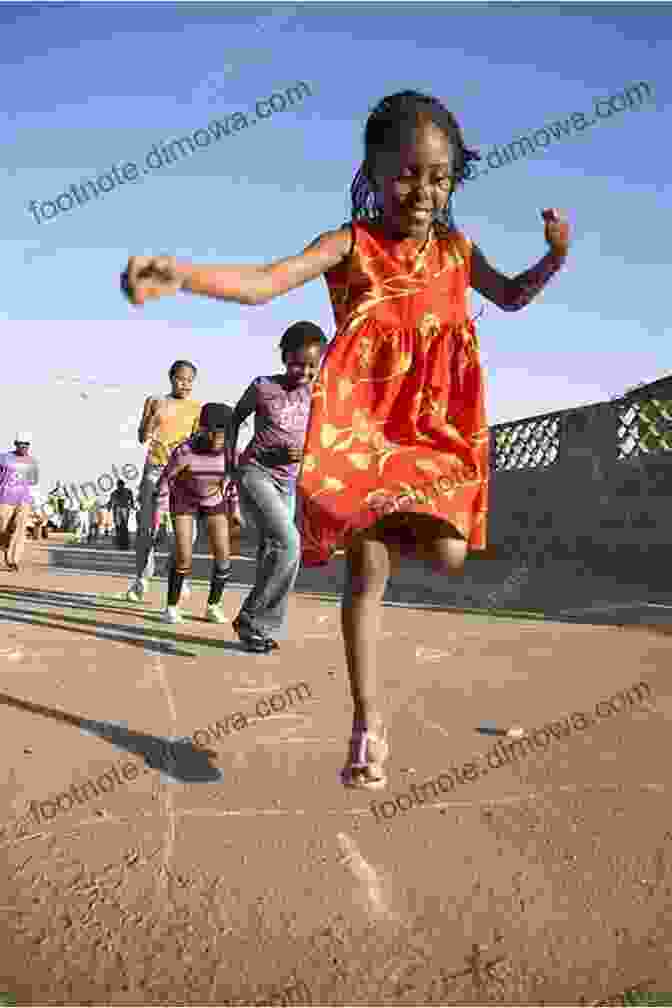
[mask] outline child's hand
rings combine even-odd
[[[239,528],[245,527],[245,522],[237,501],[233,506],[230,513],[230,519],[233,526]]]
[[[561,215],[557,209],[547,209],[542,212],[542,217],[545,222],[545,238],[554,254],[563,258],[567,255],[569,244],[569,225],[567,219]]]
[[[178,272],[176,260],[172,257],[156,257],[136,256],[129,259],[127,269],[121,276],[121,288],[133,305],[143,305],[147,299],[156,299],[169,294],[175,295],[181,288],[183,281]]]
[[[275,448],[268,449],[264,456],[265,463],[271,467],[275,466],[300,463],[303,456],[303,450],[292,446],[282,445]]]

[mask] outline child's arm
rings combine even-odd
[[[545,221],[545,237],[552,249],[535,266],[513,278],[508,277],[500,273],[491,266],[477,247],[473,247],[471,265],[471,287],[504,311],[514,311],[522,309],[534,299],[565,262],[569,243],[569,228],[567,222],[555,210],[545,210],[542,215]]]
[[[222,483],[222,491],[227,507],[229,519],[239,526],[243,527],[245,523],[241,511],[238,489],[234,480],[230,479],[225,479]]]
[[[188,466],[188,462],[184,458],[184,445],[181,445],[172,452],[157,484],[154,496],[155,500],[154,512],[155,517],[168,510],[171,485],[175,480]]]
[[[155,414],[158,403],[156,398],[150,396],[146,400],[143,410],[141,422],[138,431],[138,439],[140,444],[144,444],[148,439],[151,427],[155,420]]]
[[[231,420],[231,464],[235,467],[237,463],[237,446],[240,428],[247,418],[256,411],[257,403],[257,387],[256,382],[252,382],[243,394],[234,408]]]
[[[215,265],[198,267],[191,264],[181,263],[170,257],[131,257],[120,284],[132,304],[143,305],[146,300],[153,299],[182,290],[247,305],[264,304],[319,277],[342,261],[350,252],[352,241],[351,228],[347,226],[337,230],[324,233],[298,255],[262,265]]]

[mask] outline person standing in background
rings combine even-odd
[[[130,515],[135,506],[132,492],[125,486],[125,482],[119,478],[115,492],[110,497],[109,505],[112,510],[116,532],[116,540],[117,548],[123,550],[130,550],[130,542],[128,524]]]
[[[48,505],[44,498],[42,493],[37,485],[30,487],[31,503],[31,510],[29,516],[30,531],[34,540],[38,540],[40,537],[47,538],[47,527],[48,517],[46,509]]]
[[[25,544],[27,522],[32,509],[33,493],[38,493],[39,470],[37,461],[30,453],[32,434],[25,432],[18,432],[15,438],[15,451],[0,454],[0,541],[8,570],[18,572]]]
[[[83,495],[80,502],[80,509],[78,527],[78,533],[79,541],[90,541],[91,531],[91,526],[93,519],[93,511],[96,506],[96,498],[87,490]]]
[[[101,510],[99,498],[94,496],[89,513],[89,521],[88,544],[97,543],[100,534],[101,516]]]
[[[54,489],[49,494],[49,498],[53,503],[57,514],[62,522],[65,510],[66,494],[59,480]]]
[[[171,391],[168,396],[148,397],[145,403],[141,422],[138,431],[139,444],[149,443],[149,449],[138,493],[139,509],[137,519],[136,552],[136,575],[126,594],[127,601],[141,602],[148,587],[148,581],[155,573],[155,534],[152,526],[154,514],[155,492],[162,473],[173,450],[198,430],[202,404],[191,398],[197,367],[189,361],[179,360],[174,362],[169,371]],[[185,600],[189,593],[189,585],[185,584],[182,595]],[[196,535],[198,526],[194,522]]]
[[[105,538],[109,537],[112,533],[114,529],[112,514],[109,508],[107,500],[101,500],[99,503],[99,523]]]

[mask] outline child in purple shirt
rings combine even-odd
[[[157,484],[154,509],[154,530],[158,531],[162,515],[169,507],[175,532],[175,557],[170,566],[167,605],[163,618],[165,622],[176,623],[183,621],[178,606],[184,580],[191,575],[194,520],[199,517],[205,517],[214,559],[213,573],[206,611],[206,620],[219,623],[226,622],[220,603],[224,587],[231,575],[229,521],[237,512],[235,486],[229,479],[235,462],[235,454],[230,440],[232,408],[224,404],[209,403],[203,407],[200,417],[200,430],[173,450]]]
[[[327,341],[323,331],[312,322],[297,322],[284,333],[280,346],[286,374],[258,377],[249,386],[235,408],[232,423],[234,448],[240,426],[249,415],[254,413],[255,434],[239,458],[236,476],[242,512],[255,522],[259,538],[257,557],[256,582],[232,625],[239,638],[250,650],[265,653],[278,647],[274,638],[284,626],[289,595],[295,583],[300,564],[300,538],[295,524],[296,486],[310,412],[313,385]]]
[[[37,461],[30,453],[32,434],[23,432],[16,434],[14,451],[0,454],[0,543],[4,549],[5,561],[8,570],[18,572],[25,543],[26,526],[39,478]]]

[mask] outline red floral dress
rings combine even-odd
[[[338,332],[326,355],[315,384],[298,488],[302,507],[303,564],[309,567],[327,563],[336,548],[347,547],[351,534],[369,528],[382,516],[399,512],[430,515],[450,522],[474,550],[485,549],[489,467],[489,433],[485,417],[483,376],[475,328],[467,315],[466,293],[470,285],[471,242],[457,231],[432,231],[423,246],[387,238],[377,225],[354,222],[352,255],[326,275]]]

